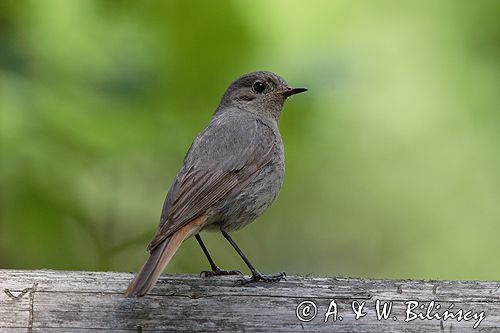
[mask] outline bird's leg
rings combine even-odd
[[[242,284],[246,284],[248,283],[261,281],[266,282],[272,282],[279,281],[285,278],[286,274],[283,272],[273,275],[265,275],[257,271],[246,256],[243,253],[239,247],[225,230],[221,229],[223,235],[229,242],[237,252],[246,264],[251,271],[253,275],[249,279],[245,279],[241,280]]]
[[[242,273],[238,270],[223,270],[218,267],[214,262],[210,255],[199,234],[196,234],[195,237],[207,258],[210,264],[212,270],[210,271],[203,271],[199,274],[202,276],[206,276],[227,275],[242,275]]]

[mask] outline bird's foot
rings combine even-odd
[[[222,276],[233,275],[243,275],[241,271],[237,270],[225,270],[217,268],[218,269],[216,269],[209,271],[202,271],[200,274],[201,277]]]
[[[273,275],[265,275],[259,272],[254,272],[250,278],[248,279],[243,279],[239,280],[240,284],[243,285],[255,282],[277,282],[286,278],[286,274],[287,273],[283,272]]]

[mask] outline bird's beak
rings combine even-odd
[[[303,88],[288,88],[288,89],[281,91],[277,92],[279,93],[286,97],[288,97],[292,95],[304,92],[308,90],[309,89]]]

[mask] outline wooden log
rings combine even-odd
[[[197,332],[404,332],[500,332],[500,282],[472,281],[441,281],[375,280],[347,278],[300,277],[292,276],[281,282],[240,285],[237,277],[203,277],[185,275],[163,276],[149,295],[143,298],[126,298],[122,295],[134,274],[128,273],[55,271],[47,270],[0,270],[0,332],[147,332],[174,331]],[[391,310],[386,319],[378,317],[384,305]]]

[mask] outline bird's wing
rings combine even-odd
[[[148,246],[149,252],[164,240],[188,223],[201,215],[231,192],[236,193],[246,186],[261,169],[272,160],[275,148],[276,137],[272,128],[252,115],[245,112],[234,114],[228,112],[215,117],[194,141],[185,158],[183,166],[174,181],[165,200],[157,234]]]

